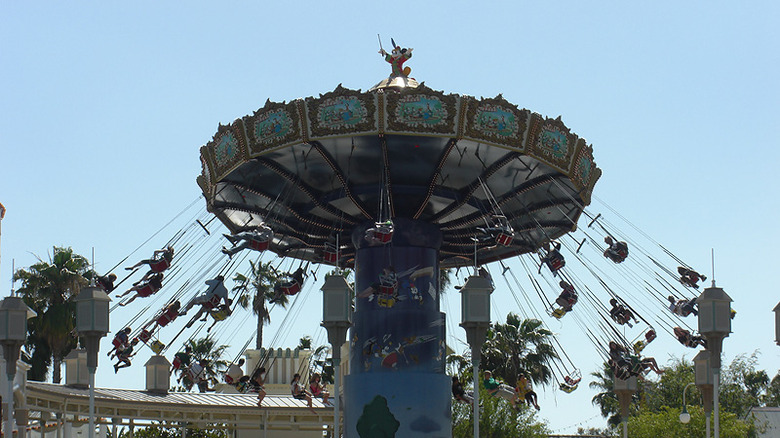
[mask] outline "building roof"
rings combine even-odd
[[[218,423],[234,424],[239,427],[257,427],[265,422],[269,428],[281,428],[288,429],[292,426],[302,429],[322,430],[323,425],[333,424],[333,408],[331,404],[325,405],[318,399],[313,399],[313,409],[308,409],[306,401],[294,399],[290,396],[269,395],[264,398],[261,409],[257,405],[257,394],[177,393],[158,394],[140,390],[95,388],[95,404],[96,416],[104,418],[104,422],[131,420],[169,422],[185,422],[203,425]],[[88,414],[89,390],[41,382],[28,382],[26,390],[28,410],[78,416]]]

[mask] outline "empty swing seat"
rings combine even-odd
[[[496,243],[500,245],[507,246],[511,245],[513,241],[514,237],[513,233],[508,233],[503,231],[501,232],[500,232],[496,238]]]

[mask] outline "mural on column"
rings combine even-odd
[[[395,232],[391,243],[383,244],[363,240],[359,244],[356,261],[356,307],[353,317],[353,328],[350,334],[351,350],[351,374],[346,377],[346,397],[355,397],[361,401],[348,404],[345,414],[345,429],[350,436],[368,437],[372,426],[382,428],[383,436],[413,437],[418,436],[450,436],[450,409],[449,380],[444,373],[445,345],[444,316],[439,310],[439,268],[438,259],[439,231],[433,226],[409,220],[395,220]],[[354,236],[363,236],[357,230]]]

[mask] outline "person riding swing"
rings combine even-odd
[[[552,245],[545,243],[543,247],[545,251],[545,256],[541,259],[541,263],[538,271],[541,272],[541,265],[547,265],[553,275],[557,275],[557,272],[565,266],[565,260],[563,256],[560,252],[561,244],[558,242],[552,242]]]
[[[145,264],[149,265],[150,269],[139,281],[140,282],[146,280],[154,274],[163,272],[170,267],[174,255],[174,251],[173,247],[169,246],[163,249],[154,251],[152,258],[143,260],[130,267],[124,268],[127,270],[133,270]]]
[[[626,242],[613,240],[613,238],[607,235],[604,240],[608,247],[604,252],[604,256],[608,258],[615,263],[621,263],[627,259],[629,253],[628,250],[628,245]]]

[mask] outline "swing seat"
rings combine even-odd
[[[148,297],[155,293],[159,289],[155,289],[151,284],[147,284],[136,291],[137,295],[142,298]]]
[[[579,369],[575,369],[571,374],[564,377],[564,382],[569,386],[576,387],[581,380],[581,373]]]
[[[161,354],[161,353],[165,347],[165,344],[164,344],[158,340],[154,340],[150,345],[150,347],[155,354]]]
[[[373,232],[373,239],[380,243],[387,243],[391,242],[393,234],[393,227],[382,226],[374,229]]]
[[[266,238],[262,239],[250,239],[248,247],[253,250],[261,252],[269,248],[270,240],[271,239]]]
[[[116,337],[112,340],[112,344],[114,348],[119,349],[126,343],[122,341],[122,340]]]
[[[301,289],[301,285],[297,281],[293,281],[288,283],[283,284],[281,288],[284,294],[290,296],[297,294]]]
[[[215,321],[222,321],[226,319],[229,315],[227,310],[221,308],[221,309],[210,313],[210,314]]]
[[[148,329],[143,329],[139,335],[138,334],[138,339],[145,344],[151,339],[152,333],[147,330]]]
[[[557,308],[552,311],[551,316],[555,317],[556,319],[560,319],[568,312],[563,308]]]
[[[172,366],[174,370],[179,370],[182,364],[181,359],[177,356],[175,356],[172,363]]]
[[[153,261],[149,264],[150,268],[150,270],[154,273],[160,273],[166,270],[170,267],[170,263],[167,259],[162,258],[161,259]]]
[[[645,335],[647,342],[648,343],[652,342],[657,336],[655,331],[652,329],[650,329]]]
[[[514,237],[513,233],[512,233],[505,231],[501,231],[496,238],[496,243],[503,246],[508,246],[512,244]]]
[[[567,393],[571,393],[578,388],[578,385],[571,386],[565,383],[561,383],[560,385],[560,389],[564,392]]]
[[[642,340],[635,342],[633,346],[633,349],[636,354],[640,354],[645,347],[646,347],[648,343]]]
[[[328,263],[336,263],[338,259],[339,255],[337,250],[333,249],[326,249],[323,256],[323,260]]]
[[[556,256],[550,257],[545,260],[545,262],[552,273],[556,272],[565,266],[565,261],[562,256],[558,255]]]

